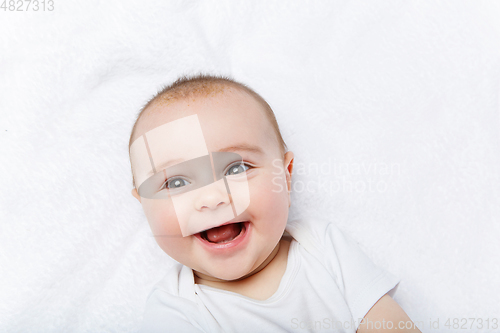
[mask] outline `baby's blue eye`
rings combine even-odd
[[[166,187],[170,189],[173,189],[182,187],[191,183],[182,178],[174,178],[169,180],[166,183]]]
[[[241,164],[237,164],[230,167],[228,171],[227,170],[226,175],[234,175],[242,173],[250,169],[250,167],[242,163]]]

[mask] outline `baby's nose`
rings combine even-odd
[[[230,204],[230,199],[223,181],[218,181],[202,188],[199,192],[200,192],[195,202],[195,208],[200,211],[207,209],[214,210],[221,206],[221,208]]]

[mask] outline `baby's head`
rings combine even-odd
[[[129,148],[134,184],[133,194],[141,204],[157,243],[170,257],[204,275],[224,280],[235,280],[253,272],[267,259],[276,247],[283,234],[286,225],[290,203],[291,173],[293,165],[293,152],[287,152],[272,110],[260,96],[247,87],[230,79],[210,76],[199,76],[192,78],[182,78],[164,89],[148,102],[139,115],[131,134]]]

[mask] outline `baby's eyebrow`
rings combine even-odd
[[[162,170],[172,165],[174,165],[185,161],[185,160],[180,158],[178,159],[170,160],[165,162],[161,164],[160,164],[158,168],[155,169],[159,170]],[[153,175],[155,173],[152,171],[150,171],[147,176],[149,177]]]
[[[254,153],[263,154],[264,154],[263,150],[260,147],[252,145],[244,144],[238,144],[240,145],[227,146],[229,147],[222,148],[217,151],[221,152],[240,151],[246,151]]]
[[[246,144],[239,144],[231,146],[230,146],[219,149],[218,152],[224,152],[243,151],[247,151],[252,153],[263,154],[264,154],[263,150],[260,147],[252,145]],[[154,169],[158,170],[162,170],[172,165],[175,165],[179,163],[187,161],[184,159],[173,159],[175,160],[170,160],[163,163],[158,166],[159,167]],[[154,174],[153,170],[147,173],[147,177],[149,177],[153,175]]]

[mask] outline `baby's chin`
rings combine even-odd
[[[219,282],[228,282],[242,280],[260,272],[266,268],[269,264],[277,255],[277,251],[272,251],[275,249],[271,249],[271,253],[266,254],[262,257],[263,253],[261,253],[261,256],[257,262],[250,262],[244,263],[240,261],[233,263],[226,263],[218,267],[210,267],[204,275],[196,274],[200,277],[210,280],[219,280]],[[275,250],[279,250],[276,247]]]
[[[229,271],[226,266],[226,269],[216,270],[218,269],[212,269],[208,272],[201,274],[198,272],[196,272],[196,275],[201,278],[207,280],[216,280],[219,282],[229,282],[234,281],[241,280],[249,276],[253,275],[257,268],[253,268],[235,267],[233,266]]]

